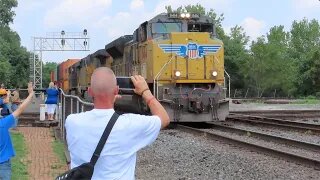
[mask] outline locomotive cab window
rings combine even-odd
[[[191,23],[193,24],[188,24],[188,32],[206,32],[213,33],[213,25],[211,24],[199,24]]]
[[[158,23],[153,23],[152,26],[152,33],[155,34],[165,34],[173,32],[180,32],[182,31],[181,24],[182,23],[165,23],[162,22]]]

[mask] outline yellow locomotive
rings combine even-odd
[[[128,76],[136,74],[142,75],[148,83],[151,90],[156,98],[165,106],[171,117],[172,121],[177,121],[184,122],[191,121],[195,122],[203,121],[224,120],[229,112],[229,103],[225,96],[226,90],[224,87],[224,51],[223,42],[215,37],[215,27],[212,19],[206,16],[192,13],[184,13],[180,14],[176,13],[163,13],[158,15],[150,20],[143,23],[134,31],[133,35],[129,35],[123,36],[106,45],[105,49],[112,58],[107,58],[107,66],[111,67],[117,76]]]

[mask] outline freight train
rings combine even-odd
[[[213,20],[207,16],[194,13],[162,13],[143,23],[134,31],[132,35],[127,35],[120,37],[109,43],[102,49],[80,60],[68,68],[69,76],[69,87],[63,87],[64,91],[81,93],[83,95],[90,84],[90,77],[94,69],[98,67],[105,66],[110,67],[117,76],[128,76],[139,74],[145,78],[153,94],[164,106],[168,112],[172,121],[185,122],[192,122],[224,120],[229,112],[229,102],[226,96],[224,69],[224,49],[223,42],[216,37],[215,26]],[[147,109],[143,101],[131,97],[131,107],[138,107],[145,110]]]

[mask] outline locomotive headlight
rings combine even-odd
[[[218,75],[217,71],[212,71],[212,76],[215,77]]]
[[[186,18],[190,18],[191,15],[188,13],[186,13],[185,16]]]
[[[180,77],[181,76],[181,72],[177,70],[174,72],[174,73],[176,77]]]
[[[185,18],[187,16],[185,15],[187,14],[183,13],[179,15],[182,17],[180,18]]]

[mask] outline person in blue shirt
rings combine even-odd
[[[10,180],[11,178],[11,162],[10,160],[15,154],[14,150],[9,131],[9,129],[13,127],[15,123],[15,118],[17,118],[26,108],[30,103],[32,100],[34,93],[32,85],[32,83],[28,83],[28,91],[29,95],[28,96],[22,103],[13,113],[0,118],[0,180]],[[0,106],[5,107],[3,106],[9,102],[9,95],[2,95],[0,99]]]
[[[54,83],[50,81],[49,86],[46,91],[47,97],[45,103],[47,107],[48,120],[54,120],[54,115],[57,103],[58,103],[58,98],[59,92],[54,85]]]

